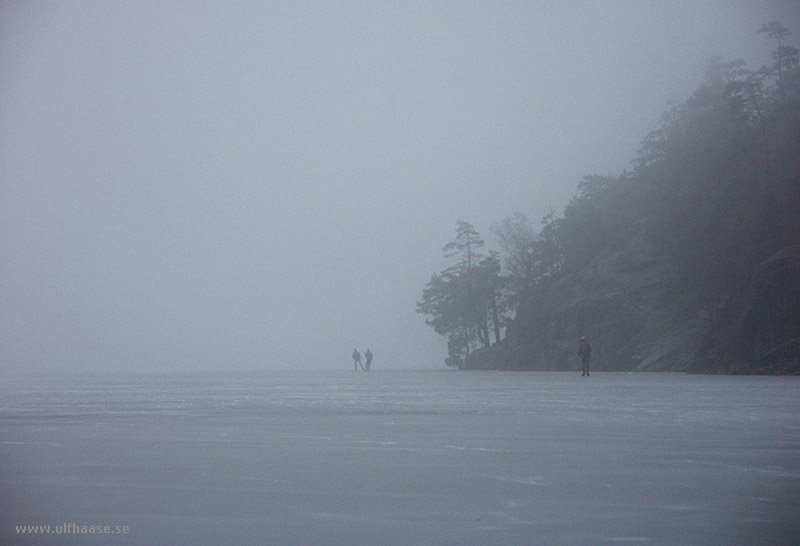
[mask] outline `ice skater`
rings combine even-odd
[[[355,371],[358,371],[359,367],[360,366],[361,366],[363,370],[363,366],[361,362],[361,353],[356,349],[355,348],[352,354],[352,357],[354,361]]]
[[[592,350],[591,345],[585,337],[582,337],[579,344],[578,350],[578,354],[581,360],[582,364],[582,376],[589,376],[590,364],[589,365]]]
[[[368,371],[370,368],[371,362],[373,358],[373,354],[368,348],[365,354],[365,371]]]

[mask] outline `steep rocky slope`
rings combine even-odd
[[[697,373],[743,373],[800,374],[800,246],[792,246],[782,250],[761,264],[749,281],[733,293],[720,314],[719,321],[714,324],[705,335],[690,371]]]
[[[616,251],[603,254],[575,273],[559,278],[542,287],[527,304],[522,306],[504,341],[490,349],[475,351],[465,362],[464,368],[534,369],[578,369],[579,363],[576,352],[578,340],[585,335],[593,344],[592,365],[594,369],[617,370],[687,370],[708,325],[708,316],[698,311],[701,307],[699,295],[688,289],[682,273],[672,260],[649,243],[643,234],[639,233]]]
[[[553,370],[578,370],[577,342],[584,335],[593,343],[592,367],[596,370],[645,371],[687,371],[698,373],[800,373],[800,247],[788,247],[760,265],[744,289],[737,287],[722,299],[728,302],[717,312],[711,312],[710,299],[704,288],[693,283],[671,258],[649,243],[645,236],[638,234],[617,250],[600,255],[585,267],[546,285],[519,311],[504,340],[491,348],[478,350],[470,354],[463,365],[465,369]]]

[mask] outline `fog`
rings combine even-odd
[[[702,67],[708,57],[742,58],[754,69],[768,62],[772,44],[756,32],[763,23],[778,19],[797,36],[800,2],[729,1],[503,3],[489,2],[219,2],[0,2],[0,339],[0,371],[144,369],[350,368],[353,347],[375,352],[374,368],[441,367],[445,345],[414,310],[425,282],[446,264],[439,249],[452,237],[456,219],[470,220],[491,244],[490,225],[517,211],[537,220],[552,208],[560,212],[585,173],[620,174],[670,102],[684,100],[702,80]]]

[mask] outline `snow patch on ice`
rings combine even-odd
[[[541,476],[531,476],[523,478],[519,478],[506,476],[490,475],[484,475],[484,477],[502,482],[523,484],[524,485],[541,485],[544,481]]]
[[[492,452],[496,452],[501,453],[510,452],[510,450],[493,448],[481,447],[473,447],[450,445],[444,445],[445,449],[451,449],[469,451]]]

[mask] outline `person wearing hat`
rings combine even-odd
[[[591,345],[585,337],[582,337],[578,348],[578,354],[582,362],[582,376],[589,376],[589,363],[591,355],[592,350]]]

